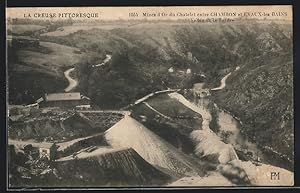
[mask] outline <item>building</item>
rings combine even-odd
[[[20,115],[29,116],[33,107],[21,105],[9,105],[9,107],[8,112],[9,116],[16,115]],[[35,107],[34,107],[35,109],[37,108]]]
[[[40,108],[49,107],[72,108],[76,108],[78,106],[82,106],[89,107],[90,105],[90,98],[87,97],[82,95],[78,92],[74,92],[72,93],[57,93],[45,94],[45,96],[37,100],[37,104],[38,103]]]
[[[39,39],[30,37],[31,36],[18,36],[12,35],[14,36],[9,35],[8,37],[7,35],[7,41],[8,45],[9,45],[13,47],[36,47],[40,45]]]
[[[24,115],[20,114],[18,115],[13,115],[9,116],[9,124],[10,126],[13,122],[16,123],[21,122],[24,117]]]
[[[174,72],[174,68],[172,67],[171,66],[168,70],[168,72],[173,73]]]
[[[186,74],[190,74],[192,72],[190,68],[189,68],[186,70]]]
[[[57,146],[55,143],[43,142],[37,143],[39,142],[23,141],[9,139],[8,142],[9,145],[13,145],[18,148],[24,150],[24,153],[33,155],[36,154],[40,158],[44,157],[48,159],[49,160],[55,160],[57,155]]]
[[[56,156],[57,146],[53,143],[47,143],[44,142],[40,143],[40,144],[38,148],[39,148],[39,154],[40,158],[45,157],[49,159],[50,160],[55,160]]]
[[[192,61],[193,60],[193,56],[191,52],[188,52],[187,54],[187,58]]]

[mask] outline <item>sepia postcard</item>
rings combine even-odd
[[[55,188],[156,188],[294,186],[294,112],[293,89],[293,46],[292,5],[231,6],[88,7],[24,7],[6,8],[7,80],[7,169],[8,189]]]

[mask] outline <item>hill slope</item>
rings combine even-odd
[[[31,46],[33,45],[25,45],[21,47],[14,45],[12,47],[8,46],[8,68],[9,90],[9,100],[10,104],[23,104],[34,103],[35,101],[46,93],[63,91],[63,90],[68,84],[68,83],[63,73],[69,67],[73,66],[80,61],[81,54],[78,53],[78,49],[54,43],[46,42],[39,42],[39,45]]]
[[[241,119],[243,123],[241,132],[260,147],[268,154],[269,163],[292,170],[293,166],[294,148],[294,127],[293,122],[294,118],[293,103],[293,80],[292,57],[290,54],[266,53],[266,54],[247,63],[240,70],[233,73],[227,80],[228,84],[223,90],[213,93],[213,100],[223,108],[228,110]],[[279,158],[282,160],[277,163],[272,163]]]
[[[94,155],[86,157],[73,160],[63,161],[58,161],[56,167],[60,174],[63,180],[60,184],[70,186],[132,186],[155,185],[160,185],[165,183],[169,181],[171,177],[165,174],[148,163],[135,151],[131,148],[127,149],[119,150],[113,150],[102,154]]]
[[[157,169],[147,162],[131,148],[122,149],[100,148],[92,152],[83,152],[78,155],[77,159],[70,157],[66,159],[62,159],[56,160],[53,164],[45,160],[36,163],[32,163],[31,155],[24,152],[11,145],[9,148],[9,153],[10,165],[9,169],[10,173],[9,187],[84,187],[125,186],[157,186],[172,182],[174,180],[170,176]]]
[[[124,116],[126,117],[105,132],[105,136],[108,143],[112,146],[118,148],[131,147],[141,155],[145,160],[154,165],[163,168],[168,169],[176,173],[183,175],[203,175],[204,173],[197,164],[192,162],[189,158],[177,149],[149,130],[141,124],[129,116]]]

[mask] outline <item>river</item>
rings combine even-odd
[[[193,89],[186,91],[190,94],[185,93],[185,97],[191,102],[198,107],[198,111],[202,115],[203,119],[203,123],[202,128],[207,129],[215,130],[214,128],[210,128],[211,121],[215,121],[217,124],[218,130],[216,133],[225,143],[230,144],[237,150],[249,156],[248,159],[256,160],[258,159],[263,160],[263,156],[262,152],[258,149],[256,145],[250,142],[246,137],[241,134],[242,123],[238,120],[232,115],[228,112],[220,108],[211,100],[209,96],[211,94],[205,95],[200,95],[201,91],[207,92],[208,89],[203,88],[204,83],[196,83]],[[228,78],[230,74],[225,76]],[[211,113],[214,112],[214,114]]]

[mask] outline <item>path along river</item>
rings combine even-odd
[[[236,149],[241,151],[245,154],[249,155],[253,160],[263,160],[263,156],[262,152],[258,149],[256,145],[248,141],[246,137],[241,134],[242,123],[239,119],[228,112],[218,107],[210,98],[210,91],[216,91],[224,89],[226,86],[226,79],[233,73],[229,72],[226,76],[222,78],[220,86],[213,89],[209,89],[203,88],[205,83],[195,83],[193,89],[185,90],[184,96],[177,93],[172,93],[171,97],[175,97],[186,106],[194,111],[200,113],[203,119],[202,129],[207,130],[215,130],[215,128],[211,128],[211,122],[213,121],[217,123],[218,130],[216,133],[225,143],[230,144]],[[235,70],[239,70],[239,66]]]

